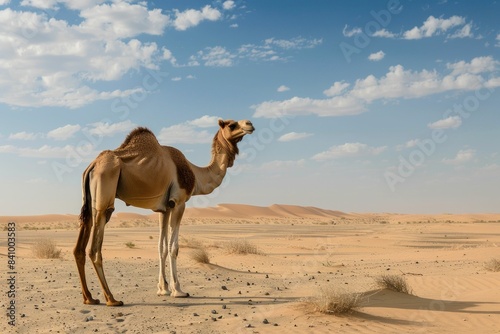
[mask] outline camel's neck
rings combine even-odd
[[[209,194],[222,183],[224,177],[225,177],[227,168],[232,166],[235,156],[237,152],[237,148],[229,150],[227,145],[233,145],[229,143],[222,144],[219,140],[223,140],[219,133],[215,136],[212,151],[212,158],[210,164],[205,167],[200,167],[193,165],[191,167],[195,175],[195,186],[192,195],[202,195]]]

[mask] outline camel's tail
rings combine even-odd
[[[90,173],[93,168],[95,164],[91,163],[84,172],[82,178],[82,188],[83,202],[81,210],[80,217],[79,215],[80,224],[90,224],[92,216],[92,202],[90,190]]]

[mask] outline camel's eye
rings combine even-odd
[[[229,127],[231,131],[235,129],[237,124],[235,123],[231,123],[229,126]]]

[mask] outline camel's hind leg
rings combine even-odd
[[[87,221],[82,221],[80,228],[79,234],[76,245],[73,252],[76,262],[78,269],[79,274],[82,288],[82,293],[85,304],[98,304],[101,302],[97,299],[93,299],[91,294],[87,287],[85,271],[85,267],[86,247],[88,243],[90,235],[91,229],[90,221],[88,218]]]
[[[110,216],[113,209],[110,208],[104,211],[100,210],[95,210],[94,221],[94,225],[92,239],[91,249],[89,255],[92,261],[102,287],[106,300],[106,304],[109,306],[122,306],[124,302],[115,300],[110,290],[105,278],[103,266],[102,261],[102,252],[101,252],[104,234],[105,225]]]
[[[168,241],[169,254],[170,276],[171,296],[178,298],[182,298],[189,297],[189,294],[184,292],[180,289],[180,284],[178,280],[177,273],[177,269],[176,262],[178,254],[179,246],[178,238],[179,236],[179,229],[181,221],[184,212],[185,206],[184,202],[176,206],[172,211],[172,216],[170,222],[169,240]]]
[[[159,239],[158,243],[159,259],[159,278],[158,289],[157,293],[159,296],[164,295],[169,295],[170,293],[168,288],[168,284],[166,278],[165,270],[166,266],[166,260],[168,253],[167,234],[168,228],[168,224],[170,213],[170,211],[163,213],[159,213]]]

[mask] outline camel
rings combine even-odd
[[[237,145],[246,134],[251,134],[255,129],[250,121],[219,120],[219,128],[213,139],[211,161],[207,167],[199,167],[189,162],[181,152],[175,148],[160,145],[155,136],[148,128],[139,127],[131,132],[118,149],[102,151],[83,173],[82,181],[83,203],[80,216],[80,228],[76,245],[73,251],[81,282],[84,304],[100,304],[99,300],[93,298],[87,286],[85,272],[86,247],[92,234],[92,239],[89,255],[101,285],[108,306],[120,306],[124,303],[114,298],[105,279],[101,251],[106,223],[108,222],[114,209],[115,198],[121,199],[128,205],[152,210],[159,213],[159,272],[158,295],[169,295],[176,298],[189,297],[189,294],[182,291],[177,276],[177,259],[179,247],[178,240],[180,223],[185,209],[185,204],[191,196],[209,194],[220,185],[226,173],[227,168],[232,167],[238,151]],[[167,255],[169,259],[170,275],[170,288],[167,282],[165,271]]]

